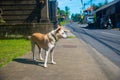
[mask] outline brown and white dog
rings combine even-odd
[[[32,50],[33,56],[33,60],[35,60],[34,51],[35,45],[37,45],[39,49],[39,57],[42,61],[43,59],[41,55],[41,49],[44,49],[45,51],[45,56],[44,61],[45,59],[44,66],[45,67],[47,67],[48,54],[50,53],[51,62],[52,64],[56,64],[56,62],[54,62],[53,58],[54,50],[56,43],[59,39],[63,38],[67,38],[67,36],[66,32],[62,27],[58,25],[58,28],[52,31],[47,34],[35,33],[32,34],[31,39]]]

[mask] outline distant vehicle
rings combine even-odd
[[[94,22],[94,16],[87,16],[86,19],[87,24],[93,24]]]
[[[113,26],[111,19],[109,17],[105,17],[105,16],[101,18],[101,20],[100,24],[101,28],[106,29],[111,29]]]

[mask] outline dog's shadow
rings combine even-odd
[[[40,61],[35,61],[31,59],[21,58],[17,58],[13,60],[13,61],[26,64],[37,65],[43,67],[44,62]]]

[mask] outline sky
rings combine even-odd
[[[77,13],[81,13],[79,12],[83,9],[82,8],[81,0],[57,0],[58,2],[58,7],[62,10],[64,10],[66,5],[67,6],[70,8],[70,14],[72,14],[73,12],[73,14]],[[105,0],[93,0],[93,3],[97,4],[100,3],[104,3]],[[84,3],[86,3],[91,0],[83,0]],[[108,2],[114,1],[112,0],[108,0]],[[86,5],[86,7],[90,6],[91,5]]]

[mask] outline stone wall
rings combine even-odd
[[[32,24],[28,23],[30,24],[24,24],[10,25],[5,24],[7,25],[0,25],[0,38],[8,37],[9,36],[14,35],[18,36],[17,35],[29,36],[33,33],[37,33],[36,32],[45,34],[46,33],[51,32],[49,31],[53,30],[53,24],[49,23],[45,24],[47,23],[30,23]]]
[[[45,22],[40,22],[41,19],[42,21],[42,16],[46,16],[46,14],[50,14],[48,13],[50,12],[45,10],[49,10],[48,9],[46,5],[47,4],[43,4],[39,1],[43,1],[41,0],[0,0],[0,9],[2,10],[3,14],[1,15],[3,19],[6,23],[2,24],[0,24],[0,33],[1,31],[0,35],[4,36],[4,35],[8,34],[9,35],[14,34],[18,34],[29,35],[34,32],[37,32],[46,33],[52,30],[54,25],[55,24],[51,23],[53,21]],[[40,11],[44,9],[44,11],[47,11],[45,12],[47,13]],[[52,8],[54,7],[50,7],[48,8]],[[47,1],[49,0],[45,0]],[[54,11],[53,13],[55,13]],[[48,18],[49,20],[49,17]]]
[[[34,13],[36,9],[36,0],[0,0],[0,8],[2,9],[3,13],[2,18],[3,16],[3,18],[6,22],[8,24],[12,24],[23,23],[27,22],[27,20],[28,18],[31,19],[32,18],[31,22],[32,21],[33,22],[37,22],[37,18],[36,17],[37,13]],[[29,18],[30,17],[31,15],[31,18]]]

